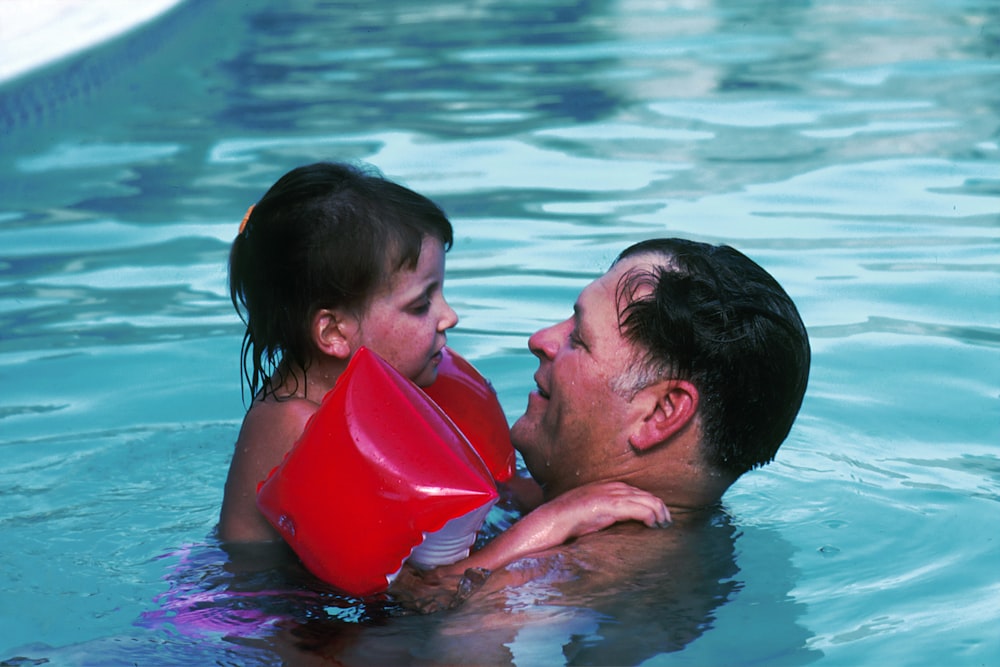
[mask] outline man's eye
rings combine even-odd
[[[572,330],[569,336],[569,340],[572,347],[585,347],[583,342],[576,330]]]

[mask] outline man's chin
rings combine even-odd
[[[530,442],[530,436],[531,428],[526,416],[522,416],[513,424],[510,430],[510,436],[512,444],[516,450],[523,453],[522,446]]]

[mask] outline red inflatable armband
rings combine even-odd
[[[440,565],[465,557],[487,512],[499,497],[491,473],[469,443],[444,412],[415,385],[370,350],[361,347],[307,425],[302,436],[283,461],[258,488],[257,507],[286,540],[314,575],[350,594],[360,596],[383,592],[412,551],[417,564]]]
[[[506,482],[514,475],[516,462],[514,449],[511,442],[507,420],[493,388],[483,376],[465,359],[449,348],[443,348],[436,381],[424,390],[447,414],[475,448],[497,482]]]

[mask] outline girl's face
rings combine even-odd
[[[351,344],[352,351],[363,345],[374,351],[419,386],[429,386],[436,378],[442,350],[446,343],[446,331],[457,324],[459,318],[445,300],[443,293],[445,251],[442,242],[426,235],[423,241],[418,262],[414,270],[401,269],[393,275],[389,284],[375,295],[361,317]]]

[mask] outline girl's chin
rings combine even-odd
[[[426,368],[418,377],[414,379],[415,384],[422,388],[425,388],[433,384],[437,377],[438,373],[437,366],[433,365]]]

